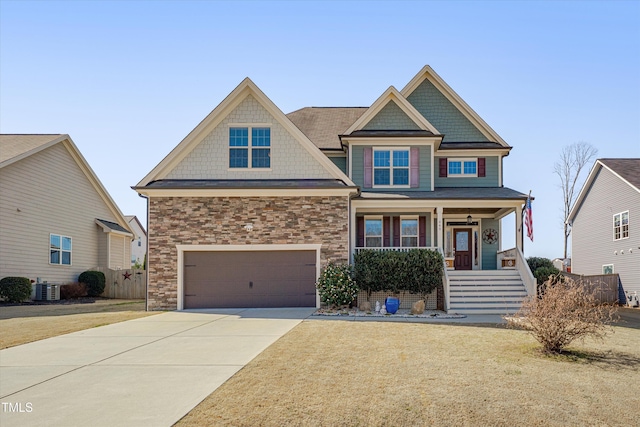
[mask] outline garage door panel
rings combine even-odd
[[[218,252],[184,252],[184,308],[213,308],[315,306],[316,302],[315,282],[316,274],[316,251],[240,251]]]

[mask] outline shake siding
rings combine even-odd
[[[341,157],[331,156],[327,158],[329,158],[343,173],[347,174],[347,158],[345,157]]]
[[[394,102],[390,100],[363,128],[363,130],[419,130],[420,128],[412,119],[408,117],[404,111]]]
[[[361,187],[362,191],[383,192],[392,192],[398,190],[391,188],[364,188],[364,146],[353,146],[349,148],[352,152],[352,166],[353,168],[351,177],[355,184]],[[419,187],[409,188],[402,188],[401,191],[431,191],[431,146],[427,145],[419,146],[420,158],[420,166],[419,164],[420,174]]]
[[[167,175],[165,179],[296,179],[303,178],[330,179],[335,178],[250,94],[213,130]],[[230,124],[244,124],[248,126],[254,123],[270,123],[271,135],[271,169],[266,171],[254,170],[250,168],[244,168],[229,170],[229,130]]]
[[[76,280],[79,273],[99,265],[98,247],[99,237],[104,232],[94,223],[95,217],[116,222],[111,212],[64,146],[60,143],[13,164],[0,169],[0,277],[11,276],[23,276],[34,280],[39,277],[52,283],[62,283]],[[65,266],[49,264],[49,233],[72,236],[72,266]]]
[[[640,291],[640,194],[605,168],[601,168],[597,174],[587,194],[574,219],[572,231],[572,272],[577,274],[592,275],[602,274],[602,266],[606,264],[613,264],[615,273],[619,274],[622,285],[625,290]],[[629,210],[629,238],[613,241],[613,215]]]
[[[443,141],[448,142],[472,142],[489,141],[455,106],[428,80],[424,80],[412,93],[407,99],[440,133],[445,135]]]
[[[487,244],[482,239],[482,234],[484,230],[491,228],[498,231],[500,237],[501,234],[500,221],[492,219],[482,219],[478,237],[479,242],[482,246],[482,270],[493,270],[497,269],[497,254],[499,246],[497,242],[493,244]]]
[[[448,187],[495,187],[499,186],[499,156],[494,156],[490,157],[486,157],[486,177],[473,177],[469,178],[455,177],[439,177],[439,163],[440,157],[436,157],[434,160],[435,176],[435,187],[445,188]],[[471,156],[456,156],[459,158],[476,158]],[[454,159],[457,157],[451,156],[447,156],[448,159]]]

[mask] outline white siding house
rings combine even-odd
[[[61,284],[77,280],[78,274],[95,267],[126,268],[130,267],[130,242],[136,236],[120,211],[68,135],[0,135],[0,278],[8,276],[19,276]]]
[[[136,215],[127,215],[125,217],[129,223],[130,227],[134,232],[136,234],[137,238],[131,242],[131,264],[133,265],[137,262],[141,265],[143,265],[145,259],[147,243],[147,236],[146,232],[144,228],[138,219]]]
[[[599,159],[595,163],[570,213],[568,220],[572,226],[572,272],[576,274],[589,275],[597,275],[611,273],[618,273],[623,291],[640,293],[640,159]],[[620,293],[621,301],[625,293]]]

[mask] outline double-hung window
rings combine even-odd
[[[260,169],[267,169],[271,167],[270,160],[270,128],[266,127],[229,127],[229,168],[234,169],[245,169],[249,168]]]
[[[383,227],[381,218],[365,218],[365,247],[382,247],[383,237]]]
[[[629,237],[629,211],[625,211],[614,215],[613,218],[613,236],[614,240],[624,239]]]
[[[412,218],[408,219],[402,218],[401,221],[401,247],[418,247],[418,218]]]
[[[374,149],[373,154],[373,182],[374,186],[409,186],[409,168],[410,162],[409,157],[410,149]]]
[[[450,177],[478,177],[477,168],[477,159],[448,159],[448,174],[446,174]]]
[[[61,265],[71,265],[72,259],[72,238],[70,237],[59,235],[54,234],[50,234],[50,264]]]

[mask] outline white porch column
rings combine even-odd
[[[436,208],[437,214],[437,247],[443,250],[444,252],[443,235],[443,217],[442,219],[443,211],[443,207],[438,207]]]
[[[357,232],[356,213],[356,209],[350,201],[349,206],[350,206],[349,213],[350,218],[349,221],[350,236],[349,241],[349,262],[353,264],[353,256],[357,242],[357,238],[356,234]]]
[[[522,229],[523,225],[522,220],[522,206],[517,206],[515,211],[516,217],[516,222],[515,220],[516,228],[516,247],[522,251],[523,249],[523,236]]]

